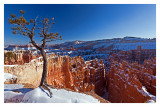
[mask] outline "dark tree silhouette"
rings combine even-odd
[[[54,19],[55,18],[51,18],[51,20],[47,19],[49,18],[39,18],[39,20],[38,21],[38,16],[33,20],[34,19],[30,19],[30,21],[26,21],[28,20],[24,17],[25,11],[20,10],[21,16],[17,17],[17,16],[13,14],[10,14],[11,16],[12,17],[8,19],[9,23],[13,25],[11,28],[14,35],[15,34],[23,35],[29,38],[30,39],[30,43],[32,43],[35,48],[40,51],[41,54],[43,58],[43,71],[41,80],[40,85],[43,88],[48,90],[51,96],[53,96],[52,95],[49,88],[47,87],[51,85],[48,85],[47,82],[47,58],[46,54],[44,50],[47,42],[49,42],[57,40],[62,40],[62,38],[59,34],[58,32],[54,33],[50,31],[52,25],[55,24]],[[39,35],[42,39],[42,44],[37,44],[34,39],[35,35]]]

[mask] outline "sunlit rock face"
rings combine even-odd
[[[148,92],[154,95],[156,95],[156,58],[152,58],[154,59],[145,60],[143,64],[144,65],[140,65],[137,63],[132,63],[131,66],[133,69],[134,67],[133,71],[137,76],[139,80],[142,84],[144,86],[145,86]]]
[[[123,61],[123,64],[125,59],[126,64],[124,65],[128,65],[127,69],[129,69],[132,73],[133,74],[137,76],[137,78],[142,85],[145,86],[148,92],[154,95],[156,95],[156,63],[155,50],[143,49],[140,48],[142,47],[138,47],[137,50],[125,51],[120,51],[119,54],[113,53],[113,54],[109,56],[108,61],[111,62],[110,68],[111,67],[112,67],[113,62],[117,61],[118,64],[117,65],[121,64]],[[110,77],[108,77],[109,75],[107,73],[106,77],[108,78],[108,81]],[[109,84],[107,84],[107,87],[109,87]]]
[[[156,50],[154,49],[141,49],[141,46],[137,46],[137,49],[136,50],[122,51],[118,52],[120,53],[114,53],[110,55],[108,59],[109,61],[114,60],[119,61],[117,62],[125,60],[129,62],[135,62],[135,61],[139,63],[140,64],[141,64],[145,61],[143,60],[150,59],[156,57]]]
[[[97,59],[85,62],[83,58],[79,56],[78,57],[60,56],[50,55],[52,56],[48,56],[48,69],[47,80],[48,84],[52,85],[57,88],[68,88],[74,91],[81,92],[94,92],[101,96],[104,94],[105,86],[105,73],[103,61],[98,61]],[[25,63],[22,65],[16,65],[6,66],[5,65],[4,70],[6,73],[10,73],[18,77],[17,79],[17,83],[26,83],[34,85],[36,87],[40,84],[43,68],[43,61],[42,57],[35,59],[30,61],[29,63]]]
[[[108,99],[108,100],[115,103],[140,103],[147,102],[150,98],[142,89],[142,84],[139,80],[132,67],[128,62],[124,61],[121,63],[115,61],[111,63],[111,68],[110,68],[107,80]]]
[[[48,83],[58,88],[69,88],[75,91],[82,92],[89,92],[91,91],[96,93],[101,96],[103,95],[105,87],[104,66],[103,61],[98,62],[98,60],[93,60],[85,62],[83,58],[79,56],[77,57],[71,57],[73,58],[66,56],[61,56],[54,58],[50,58],[48,61],[48,75],[47,79]]]
[[[36,58],[36,55],[35,57],[31,51],[18,51],[20,52],[16,51],[18,52],[12,52],[12,57],[11,55],[9,59],[9,56],[3,58],[5,59],[4,64],[7,65],[12,65],[16,64],[21,65],[25,63],[29,63],[31,60]]]
[[[42,74],[43,68],[42,64],[37,63],[39,62],[34,61],[33,62],[22,64],[24,65],[10,65],[4,66],[4,72],[12,74],[18,77],[17,78],[16,84],[22,84],[24,83],[31,84],[35,87],[38,87],[39,86]]]
[[[108,100],[112,102],[146,102],[150,97],[144,93],[141,86],[146,86],[147,91],[156,96],[156,58],[145,60],[143,64],[139,64],[138,62],[134,62],[136,58],[134,56],[135,52],[133,55],[132,51],[121,51],[120,54],[113,54],[109,56],[108,62],[111,62],[109,72],[105,75],[104,65],[102,60],[98,61],[97,59],[86,61],[80,56],[75,57],[63,56],[59,56],[53,55],[47,56],[48,60],[48,67],[47,80],[48,84],[52,85],[57,88],[64,88],[79,92],[96,92],[99,96],[103,96],[106,88],[108,92]],[[42,57],[36,58],[32,57],[32,54],[27,53],[25,54],[21,54],[17,55],[16,62],[19,61],[19,65],[15,65],[11,66],[5,65],[4,69],[6,73],[10,73],[18,77],[15,83],[26,83],[31,84],[35,87],[39,86],[42,74],[43,68],[43,61]],[[21,61],[24,55],[27,56],[24,57],[25,61]],[[107,78],[107,82],[106,79],[104,79]]]

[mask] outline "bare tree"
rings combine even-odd
[[[29,20],[31,21],[26,21],[28,20],[24,17],[25,11],[20,10],[21,16],[17,17],[17,16],[13,14],[10,14],[11,16],[12,17],[8,19],[9,23],[13,25],[11,28],[14,35],[15,34],[23,35],[29,38],[30,39],[30,43],[32,43],[35,48],[40,51],[41,54],[43,58],[43,71],[41,80],[40,85],[41,86],[49,91],[50,95],[52,96],[52,95],[48,87],[49,86],[47,83],[47,58],[46,54],[44,50],[47,42],[49,42],[57,40],[62,40],[62,38],[57,31],[56,33],[50,32],[50,30],[52,25],[55,24],[54,19],[55,18],[51,18],[51,20],[47,19],[49,18],[42,18],[44,19],[39,18],[41,20],[38,20],[38,15],[34,20],[32,19]],[[35,41],[34,38],[37,33],[42,39],[42,44],[38,45]]]

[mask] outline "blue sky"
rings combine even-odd
[[[32,18],[33,19],[37,17],[35,16],[51,18],[54,17],[55,19],[55,23],[56,23],[53,28],[52,27],[53,32],[59,32],[61,36],[62,34],[63,39],[62,41],[50,42],[50,44],[58,43],[68,41],[80,40],[85,41],[104,39],[115,38],[121,38],[126,36],[130,36],[148,38],[155,38],[156,36],[156,5],[154,4],[40,4],[5,4],[4,7],[4,40],[5,44],[28,44],[29,40],[27,37],[20,35],[13,35],[11,30],[11,26],[8,22],[8,18],[10,17],[10,13],[17,14],[15,15],[20,15],[18,10],[23,10],[26,12],[24,16],[28,19]],[[39,43],[40,43],[40,39],[37,34],[34,39]]]

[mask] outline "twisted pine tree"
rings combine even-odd
[[[55,18],[51,18],[51,20],[47,19],[49,18],[45,18],[38,20],[38,16],[33,20],[34,19],[30,19],[29,21],[24,17],[25,11],[20,10],[20,12],[21,16],[17,17],[16,15],[12,14],[9,15],[11,16],[8,20],[11,25],[14,25],[11,27],[13,34],[17,34],[25,36],[29,38],[30,39],[30,43],[32,43],[35,48],[40,51],[41,54],[43,58],[43,71],[41,80],[40,84],[40,88],[41,87],[48,90],[50,94],[51,97],[52,95],[52,93],[51,93],[49,88],[47,87],[51,85],[48,85],[47,82],[47,58],[46,54],[44,50],[45,47],[47,42],[55,41],[58,40],[62,40],[62,38],[59,34],[58,32],[54,33],[49,31],[50,30],[52,25],[55,24],[54,19]],[[39,37],[41,37],[42,44],[38,45],[35,41],[34,39],[35,35],[39,35]]]

